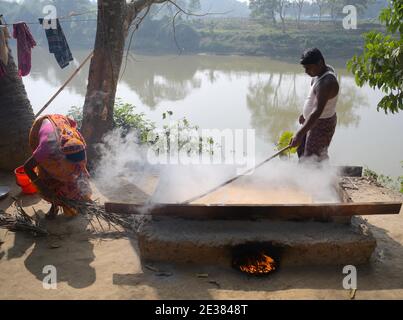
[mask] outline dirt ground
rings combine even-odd
[[[51,222],[42,217],[50,206],[38,197],[21,195],[12,175],[0,171],[0,184],[12,187],[11,195],[0,202],[0,208],[8,212],[12,212],[12,196],[21,199],[23,206],[29,214],[33,214],[35,209],[42,218],[45,227],[52,234],[45,238],[37,238],[25,233],[16,233],[0,230],[0,299],[351,299],[351,292],[342,288],[343,277],[342,266],[320,267],[311,268],[305,267],[283,269],[265,278],[251,278],[233,269],[210,266],[178,266],[166,264],[142,265],[138,252],[135,235],[123,235],[112,231],[105,233],[94,233],[84,218],[67,218],[61,215]],[[403,211],[398,215],[372,216],[367,218],[371,230],[377,240],[378,245],[369,265],[357,266],[358,274],[358,289],[355,294],[355,299],[403,299]],[[403,201],[403,196],[384,188],[376,188],[364,179],[352,179],[347,187],[354,201]],[[44,290],[42,281],[46,275],[43,271],[45,265],[54,265],[57,269],[57,289]],[[102,201],[106,198],[98,191],[97,197]],[[139,198],[147,196],[143,189]]]

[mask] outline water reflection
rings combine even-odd
[[[358,127],[360,120],[359,109],[365,108],[369,106],[368,100],[366,96],[364,96],[363,91],[358,90],[354,82],[350,79],[344,78],[339,76],[339,83],[341,88],[338,102],[337,107],[338,120],[338,124],[347,127],[353,126]]]
[[[247,106],[251,113],[252,119],[252,124],[258,131],[260,136],[264,136],[270,141],[276,141],[280,135],[285,130],[291,130],[296,127],[296,122],[300,114],[307,94],[308,94],[310,78],[300,73],[285,74],[281,73],[271,73],[265,77],[257,77],[257,81],[251,81],[248,88],[247,101]],[[338,125],[347,127],[352,126],[358,126],[360,118],[358,110],[369,105],[366,98],[358,91],[353,83],[344,80],[340,75],[339,80],[341,88],[337,109],[338,117]]]
[[[232,82],[242,77],[247,79],[246,105],[250,113],[251,119],[251,127],[257,129],[259,135],[269,141],[275,141],[281,132],[285,130],[292,130],[296,125],[296,120],[301,112],[305,97],[308,92],[310,78],[304,74],[301,67],[297,64],[292,64],[260,58],[210,56],[178,56],[156,57],[135,57],[130,55],[124,65],[121,83],[125,84],[130,90],[136,94],[141,103],[151,110],[155,110],[161,103],[169,101],[173,102],[183,100],[194,91],[200,89],[204,80],[212,84],[221,80]],[[44,80],[52,87],[59,87],[79,63],[87,56],[87,52],[79,51],[75,53],[75,65],[62,70],[49,55],[46,49],[40,48],[34,51],[31,79],[35,81]],[[338,76],[342,88],[338,105],[339,125],[346,126],[358,126],[360,117],[356,112],[358,108],[368,105],[365,98],[359,91],[352,82],[344,81],[343,76]],[[85,96],[87,77],[87,71],[79,73],[68,87],[70,93]]]
[[[152,110],[163,101],[175,101],[182,100],[192,91],[201,87],[201,80],[196,74],[199,66],[186,59],[183,61],[176,58],[166,59],[160,59],[155,57],[147,60],[137,59],[136,61],[127,63],[122,80],[131,90],[137,94],[143,104],[148,106]]]

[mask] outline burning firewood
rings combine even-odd
[[[268,274],[276,270],[276,264],[274,260],[269,256],[264,253],[260,253],[259,255],[255,255],[250,257],[246,257],[243,259],[237,262],[237,265],[240,270],[251,275],[261,275]]]
[[[234,251],[233,255],[232,266],[236,269],[248,274],[257,276],[270,274],[278,269],[278,264],[279,256],[278,252],[273,252],[273,255],[266,250],[257,245],[252,244],[250,245],[240,246]]]

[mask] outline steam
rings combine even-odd
[[[122,137],[120,130],[115,130],[106,137],[103,144],[99,146],[100,161],[94,175],[94,181],[99,189],[110,201],[134,203],[180,203],[193,197],[204,193],[236,175],[238,167],[234,165],[205,165],[151,164],[147,159],[148,148],[137,143],[137,132],[130,132],[126,137]],[[274,159],[256,170],[250,175],[241,177],[232,183],[197,201],[197,203],[265,203],[270,200],[265,194],[269,195],[281,191],[285,198],[283,203],[298,203],[298,199],[292,199],[292,194],[303,193],[310,196],[313,202],[340,202],[335,186],[337,179],[337,170],[325,163],[320,165],[309,163],[299,164],[296,159],[284,161],[280,159]],[[259,195],[254,199],[254,195]]]

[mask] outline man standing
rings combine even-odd
[[[293,147],[298,147],[298,155],[301,160],[311,157],[317,161],[328,160],[328,148],[334,134],[337,122],[336,107],[339,91],[339,86],[335,72],[333,68],[326,64],[323,56],[319,49],[313,48],[305,51],[302,55],[300,62],[309,76],[313,77],[310,91],[303,108],[303,113],[299,118],[299,122],[302,126],[295,135],[290,144]]]

